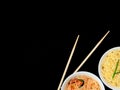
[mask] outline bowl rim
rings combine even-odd
[[[74,73],[68,76],[64,81],[61,87],[61,90],[65,90],[64,89],[69,80],[74,77],[80,75],[87,75],[92,78],[96,80],[99,84],[101,88],[101,90],[105,90],[105,88],[102,82],[98,77],[98,76],[90,72],[86,71],[81,71]]]
[[[101,72],[101,68],[100,68],[103,58],[110,52],[114,50],[116,50],[120,49],[120,46],[115,47],[111,48],[104,52],[100,59],[99,63],[98,64],[98,73],[100,78],[105,85],[109,88],[115,90],[120,90],[120,88],[119,88],[112,86],[106,82],[106,81],[102,76],[100,70]]]

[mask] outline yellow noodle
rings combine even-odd
[[[113,79],[112,77],[115,70],[116,64],[118,61],[119,60],[120,60],[120,50],[114,50],[108,53],[107,54],[103,59],[101,66],[101,72],[103,77],[108,83],[109,84],[113,86],[118,87],[120,88],[120,72],[119,74],[115,74],[115,76]],[[119,62],[118,67],[116,72],[120,71],[120,61]]]

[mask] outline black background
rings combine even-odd
[[[99,77],[98,72],[98,63],[101,57],[104,53],[106,51],[111,48],[118,46],[120,46],[120,36],[119,32],[120,28],[119,21],[119,15],[113,10],[112,10],[108,8],[104,10],[104,12],[100,9],[96,9],[92,10],[92,8],[82,9],[77,10],[73,9],[63,9],[59,8],[55,9],[51,8],[47,8],[43,12],[39,14],[35,11],[33,16],[28,14],[25,15],[25,29],[27,30],[24,35],[25,39],[24,46],[24,75],[25,79],[24,80],[26,88],[37,88],[41,90],[41,87],[45,84],[47,84],[46,88],[48,88],[50,90],[56,90],[58,86],[68,59],[72,48],[76,38],[79,33],[80,37],[76,48],[70,64],[67,72],[65,78],[72,73],[92,49],[96,44],[104,35],[109,29],[111,31],[108,35],[87,61],[82,67],[79,71],[88,71],[92,73],[93,73]],[[109,89],[105,86],[106,90],[111,90]]]

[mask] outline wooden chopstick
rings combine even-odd
[[[57,90],[60,90],[61,85],[65,76],[66,73],[71,60],[76,47],[79,37],[79,35],[78,35],[75,42],[70,55],[67,63],[64,71],[61,79]]]
[[[111,31],[108,31],[101,39],[91,51],[82,62],[77,68],[74,72],[74,73],[78,71],[83,65],[92,54],[96,49],[102,42],[109,33]]]

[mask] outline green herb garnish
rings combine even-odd
[[[120,73],[120,71],[118,72],[115,73],[118,74]]]
[[[84,80],[82,79],[78,79],[82,84],[78,87],[81,88],[84,84]]]
[[[120,59],[119,58],[116,64],[116,65],[112,78],[116,77],[115,76],[115,74],[118,74],[120,72],[116,72],[119,64]]]

